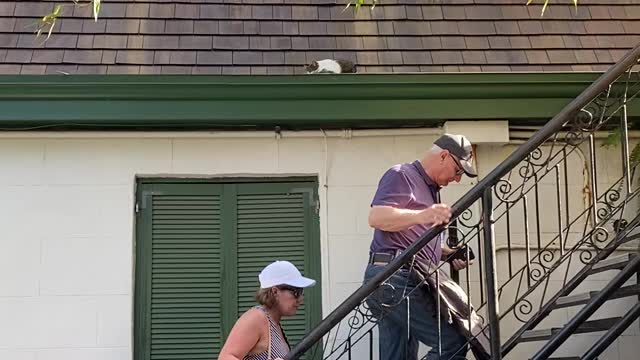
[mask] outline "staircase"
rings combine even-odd
[[[640,314],[640,307],[638,303],[621,316],[587,320],[607,301],[623,298],[640,296],[640,285],[637,280],[635,284],[624,285],[630,278],[640,272],[640,253],[629,253],[621,256],[606,258],[622,244],[628,241],[628,232],[626,231],[618,235],[591,263],[587,265],[559,291],[553,296],[536,317],[529,321],[507,341],[503,348],[503,354],[507,353],[518,344],[528,342],[545,342],[544,346],[535,355],[532,359],[548,359],[550,354],[557,349],[573,334],[596,333],[606,332],[595,344],[580,357],[564,357],[564,359],[596,359]],[[537,330],[532,330],[540,320],[556,310],[571,307],[581,307],[574,317],[562,327],[549,328]],[[570,295],[582,282],[590,277],[600,273],[611,271],[618,272],[601,290],[580,293]],[[637,215],[632,228],[637,228],[640,221],[640,215]]]
[[[640,102],[640,75],[637,67],[640,51],[638,45],[537,132],[452,206],[453,220],[449,227],[433,227],[374,278],[361,286],[320,323],[287,355],[285,359],[377,359],[376,321],[364,301],[416,253],[446,229],[453,246],[463,249],[463,245],[474,246],[477,256],[476,263],[466,271],[453,275],[469,295],[478,314],[485,319],[484,328],[491,338],[491,358],[521,358],[525,352],[530,359],[597,359],[640,315],[640,209],[640,185],[632,180],[637,166],[629,162],[629,151],[627,107]],[[597,135],[615,128],[620,128],[621,176],[600,190],[596,152],[598,145]],[[595,340],[581,347],[567,345],[582,334],[593,334]],[[587,180],[584,189],[571,189],[572,177]],[[557,314],[566,314],[566,322],[558,323]],[[574,170],[577,163],[584,164],[583,172]],[[506,246],[496,247],[496,239]],[[582,206],[576,211],[576,201]]]

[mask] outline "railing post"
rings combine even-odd
[[[458,221],[455,217],[450,223],[447,230],[447,236],[448,234],[447,242],[448,246],[453,249],[458,247],[459,243],[457,228],[458,226]],[[452,280],[458,284],[460,284],[459,277],[459,271],[455,270],[452,265],[450,268],[450,275]],[[467,252],[468,254],[468,249]]]
[[[620,140],[622,144],[622,161],[624,178],[626,194],[628,196],[631,192],[631,180],[629,156],[629,144],[627,110],[627,90],[625,89],[623,100],[622,114],[620,126],[621,130],[621,135]]]
[[[589,153],[590,165],[589,169],[591,186],[591,200],[592,206],[591,208],[592,226],[594,230],[597,226],[598,221],[597,217],[598,193],[597,180],[596,159],[595,144],[594,135],[590,133],[589,138]]]
[[[495,246],[494,225],[492,199],[492,187],[487,187],[482,195],[484,244],[485,261],[484,263],[486,279],[487,307],[489,321],[490,335],[491,357],[494,360],[501,360],[500,337],[500,327],[498,314],[499,310],[497,291],[496,264],[495,255]]]

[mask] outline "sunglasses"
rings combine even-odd
[[[456,171],[455,175],[458,176],[460,176],[464,174],[465,173],[464,170],[459,162],[454,156],[449,153],[448,155],[449,155],[456,165],[457,170]]]
[[[297,299],[300,298],[303,294],[304,290],[303,288],[299,288],[287,286],[278,286],[277,288],[281,290],[285,290],[291,292],[293,296]]]

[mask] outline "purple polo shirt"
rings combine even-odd
[[[386,206],[416,210],[427,208],[436,203],[440,187],[427,175],[419,160],[415,162],[395,165],[386,172],[382,177],[371,205]],[[402,231],[390,232],[375,229],[370,251],[394,254],[398,250],[404,250],[428,230],[431,226],[419,224]],[[430,260],[437,264],[441,257],[441,235],[417,253],[417,259],[421,261]]]

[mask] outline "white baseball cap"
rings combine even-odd
[[[276,261],[266,266],[260,273],[259,276],[260,285],[262,289],[269,288],[280,285],[287,285],[299,288],[306,288],[315,285],[316,281],[302,276],[299,270],[291,263],[287,261]]]

